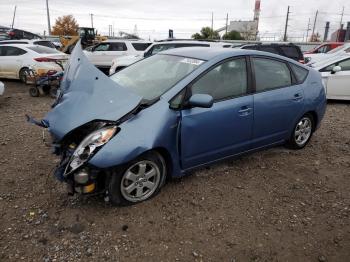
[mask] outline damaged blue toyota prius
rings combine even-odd
[[[77,45],[72,55],[61,86],[61,92],[52,109],[42,121],[36,123],[47,129],[51,133],[53,152],[62,158],[55,172],[57,178],[67,183],[70,193],[93,194],[102,193],[112,204],[125,205],[141,202],[157,194],[168,178],[181,176],[192,169],[231,157],[277,145],[286,144],[295,149],[301,149],[308,143],[313,133],[318,127],[325,113],[326,103],[325,93],[319,73],[292,60],[269,53],[245,50],[202,48],[182,48],[165,51],[136,63],[108,77],[93,66],[83,54],[81,47]]]

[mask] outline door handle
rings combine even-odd
[[[298,101],[302,99],[303,99],[303,98],[302,94],[298,93],[294,95],[293,99],[294,101]]]
[[[243,106],[238,112],[240,116],[246,116],[250,114],[251,114],[252,110],[253,109],[247,106]]]

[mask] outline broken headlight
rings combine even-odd
[[[105,144],[113,137],[117,130],[117,126],[108,126],[93,132],[84,139],[75,150],[70,160],[68,165],[67,165],[65,174],[67,175],[81,166],[88,160],[97,149]]]

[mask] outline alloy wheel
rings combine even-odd
[[[312,123],[311,119],[307,117],[303,117],[296,126],[294,134],[295,141],[298,146],[302,146],[307,143],[307,142],[311,136],[312,132]]]
[[[161,178],[161,174],[157,164],[152,161],[147,160],[143,160],[134,164],[125,171],[120,185],[121,193],[125,199],[131,202],[139,202],[145,200],[151,196],[155,192],[158,187]]]

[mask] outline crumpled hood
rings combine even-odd
[[[53,108],[46,116],[44,120],[48,124],[50,132],[54,134],[56,138],[60,140],[67,134],[76,128],[94,120],[116,121],[134,109],[140,104],[142,97],[120,86],[104,74],[88,61],[82,50],[81,45],[79,40],[74,50],[65,71],[64,77],[61,84],[61,94],[56,104]]]

